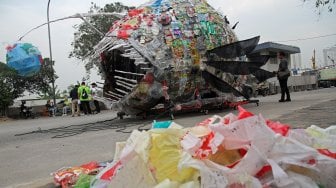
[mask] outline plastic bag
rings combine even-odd
[[[215,163],[224,166],[230,166],[236,163],[236,162],[241,160],[242,156],[239,151],[240,150],[227,150],[222,146],[221,145],[218,149],[218,150],[216,153],[212,154],[209,155],[209,160],[210,160]]]
[[[320,153],[331,158],[336,159],[336,148],[335,143],[336,135],[333,131],[336,126],[332,126],[327,128],[328,129],[323,129],[313,125],[313,126],[310,127],[306,129],[295,129],[290,131],[288,135],[288,137],[289,137],[296,140],[305,145],[308,146],[315,148]]]
[[[153,177],[149,167],[137,154],[136,156],[129,161],[123,165],[122,169],[118,172],[108,185],[108,187],[113,188],[131,187],[144,188],[153,187],[157,184],[154,178]]]
[[[314,138],[313,148],[324,149],[330,149],[336,151],[336,133],[335,133],[332,131],[336,126],[332,126],[327,129],[323,129],[319,127],[312,125],[306,129],[306,131],[310,137]]]
[[[250,112],[246,110],[240,106],[238,106],[238,109],[239,113],[237,118],[238,120],[247,118],[255,115]]]
[[[291,138],[279,137],[275,143],[270,155],[269,155],[276,164],[281,164],[285,167],[289,165],[292,166],[291,171],[295,169],[294,173],[299,173],[313,179],[314,181],[319,183],[319,185],[327,187],[333,187],[336,183],[336,171],[334,170],[336,167],[336,160],[332,159],[320,154],[313,148],[306,146],[295,140]]]
[[[167,128],[171,125],[172,121],[168,121],[158,122],[154,120],[152,124],[152,128],[154,129],[161,128]]]
[[[215,153],[218,149],[219,145],[223,142],[224,137],[222,135],[214,133],[209,129],[209,125],[213,124],[217,122],[221,122],[222,120],[223,119],[218,116],[214,116],[212,117],[207,119],[201,122],[194,127],[190,128],[190,129],[186,135],[182,138],[181,143],[182,148],[190,154],[195,157],[200,159],[204,159],[206,158],[211,154]]]
[[[177,167],[179,162],[181,158],[181,153],[180,138],[185,134],[185,130],[173,129],[158,129],[158,131],[151,130],[152,134],[151,147],[149,153],[149,158],[150,164],[153,168],[153,173],[159,183],[166,179],[177,182],[182,183],[192,180],[194,176],[198,173],[195,169],[191,168],[186,168],[178,169]]]
[[[319,153],[320,153],[326,156],[330,157],[334,159],[336,159],[336,153],[334,152],[329,151],[331,150],[325,149],[317,149]]]
[[[117,159],[110,164],[109,164],[102,170],[99,173],[92,181],[91,183],[91,187],[105,187],[113,181],[113,180],[118,174],[127,164],[130,161],[137,157],[139,157],[139,161],[140,159],[145,163],[149,162],[148,161],[148,149],[150,145],[150,136],[148,132],[140,132],[136,130],[132,132],[132,133],[126,142],[126,143],[123,147],[123,144],[119,145],[119,149],[123,148],[120,154],[116,155]]]
[[[279,133],[280,134],[283,136],[287,136],[289,129],[290,131],[290,126],[285,124],[283,124],[279,122],[274,122],[270,120],[266,120],[268,121],[266,122],[268,127],[272,129],[275,133]]]
[[[192,167],[200,171],[200,178],[201,182],[200,183],[201,187],[205,188],[212,187],[247,187],[260,188],[262,187],[260,183],[257,179],[246,173],[235,173],[230,169],[212,162],[208,160],[200,160],[192,158],[187,152],[183,152],[181,160],[179,164],[179,168]]]

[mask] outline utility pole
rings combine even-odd
[[[316,68],[316,55],[315,57],[316,53],[315,49],[314,48],[313,55],[313,56],[311,60],[312,60],[312,67],[314,71]]]
[[[54,71],[55,73],[53,66],[52,54],[51,41],[50,29],[49,14],[49,10],[50,0],[48,0],[47,11],[47,15],[48,31],[49,46],[50,60],[52,72],[52,84],[53,100],[55,106],[56,104],[55,87]]]

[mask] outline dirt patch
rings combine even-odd
[[[0,123],[3,122],[13,121],[13,119],[6,117],[0,117]]]

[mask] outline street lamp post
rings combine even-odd
[[[53,100],[55,106],[56,104],[55,87],[54,73],[53,62],[52,57],[51,40],[50,29],[49,14],[49,10],[50,0],[48,0],[47,11],[47,17],[48,31],[49,47],[50,58],[49,63],[51,63],[52,77],[52,84]]]

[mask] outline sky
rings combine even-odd
[[[266,42],[270,41],[299,47],[301,50],[302,68],[310,68],[314,48],[316,51],[316,56],[317,64],[323,64],[323,55],[322,50],[336,45],[336,11],[329,13],[324,11],[321,16],[318,15],[312,3],[302,3],[303,0],[208,0],[209,4],[228,17],[232,25],[238,21],[240,21],[235,31],[239,39],[242,40],[261,35],[261,42]],[[47,6],[48,0],[0,0],[0,62],[6,62],[6,46],[14,43],[29,30],[47,21]],[[51,24],[51,37],[52,55],[55,62],[55,67],[56,74],[60,77],[55,81],[59,89],[64,90],[70,85],[82,80],[86,75],[84,65],[80,60],[73,58],[67,58],[72,49],[71,44],[74,39],[74,25],[82,23],[81,19],[69,19]],[[50,20],[56,19],[80,13],[86,13],[89,9],[91,1],[102,7],[106,4],[114,2],[121,2],[125,5],[132,6],[138,6],[148,1],[146,0],[51,0],[50,5]],[[49,46],[47,25],[46,26],[32,32],[24,37],[22,41],[31,43],[38,47],[41,52],[43,57],[49,57]],[[102,81],[95,70],[92,70],[88,82]],[[324,37],[306,40],[296,40],[317,37],[327,35],[333,35],[328,37]]]

